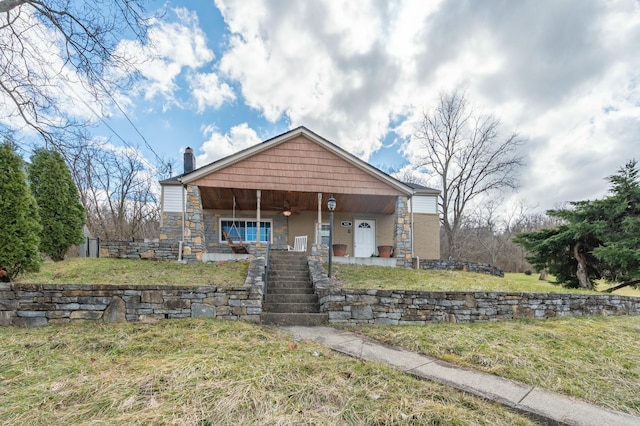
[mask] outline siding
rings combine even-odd
[[[413,203],[413,212],[421,214],[437,214],[437,196],[425,195],[412,197]]]
[[[301,136],[282,143],[201,178],[190,183],[197,186],[248,189],[277,190],[372,195],[400,195],[400,191],[370,174],[362,170],[321,146]]]
[[[414,255],[423,259],[440,259],[440,249],[439,218],[437,215],[429,214],[414,214]]]
[[[182,198],[184,194],[182,186],[163,186],[163,197],[162,212],[182,212],[183,206]]]

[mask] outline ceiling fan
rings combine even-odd
[[[283,214],[283,216],[288,217],[289,217],[293,214],[301,214],[297,210],[298,206],[291,206],[290,202],[288,200],[284,200],[283,206],[280,208],[273,208],[275,209],[279,209],[278,214]]]

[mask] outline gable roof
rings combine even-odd
[[[200,184],[209,176],[224,169],[235,165],[241,162],[247,161],[253,157],[259,158],[266,151],[279,146],[302,136],[305,140],[309,141],[343,160],[356,169],[374,179],[371,183],[377,181],[377,185],[383,184],[402,194],[409,195],[416,193],[438,193],[439,191],[417,185],[404,183],[381,171],[329,141],[306,128],[302,126],[285,133],[201,167],[191,172],[160,182],[164,184]]]
[[[183,176],[179,180],[184,184],[192,183],[208,175],[268,150],[293,139],[303,136],[308,140],[320,146],[348,163],[355,168],[360,170],[402,193],[409,195],[413,192],[412,188],[399,181],[356,157],[339,147],[304,127],[299,127],[290,131],[221,159],[210,164],[197,169]]]

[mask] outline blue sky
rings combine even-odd
[[[505,196],[505,204],[521,199],[543,211],[565,201],[601,197],[608,189],[604,177],[612,174],[628,160],[640,155],[640,4],[637,0],[497,1],[354,1],[320,0],[297,2],[281,0],[216,0],[149,2],[148,11],[163,7],[167,13],[152,26],[153,49],[123,38],[121,48],[149,61],[141,65],[141,77],[131,92],[116,94],[138,131],[113,106],[105,121],[118,135],[100,124],[93,135],[119,143],[120,136],[154,162],[157,156],[175,161],[179,170],[184,147],[193,147],[199,166],[302,125],[380,168],[416,168],[420,158],[420,144],[412,137],[423,113],[434,106],[440,93],[463,89],[476,109],[499,117],[505,134],[517,131],[526,141],[523,148],[527,163],[520,173],[521,189]]]

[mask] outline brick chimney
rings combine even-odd
[[[187,147],[184,152],[183,158],[184,164],[184,174],[191,173],[194,169],[195,171],[195,157],[193,153],[193,150],[189,147]]]

